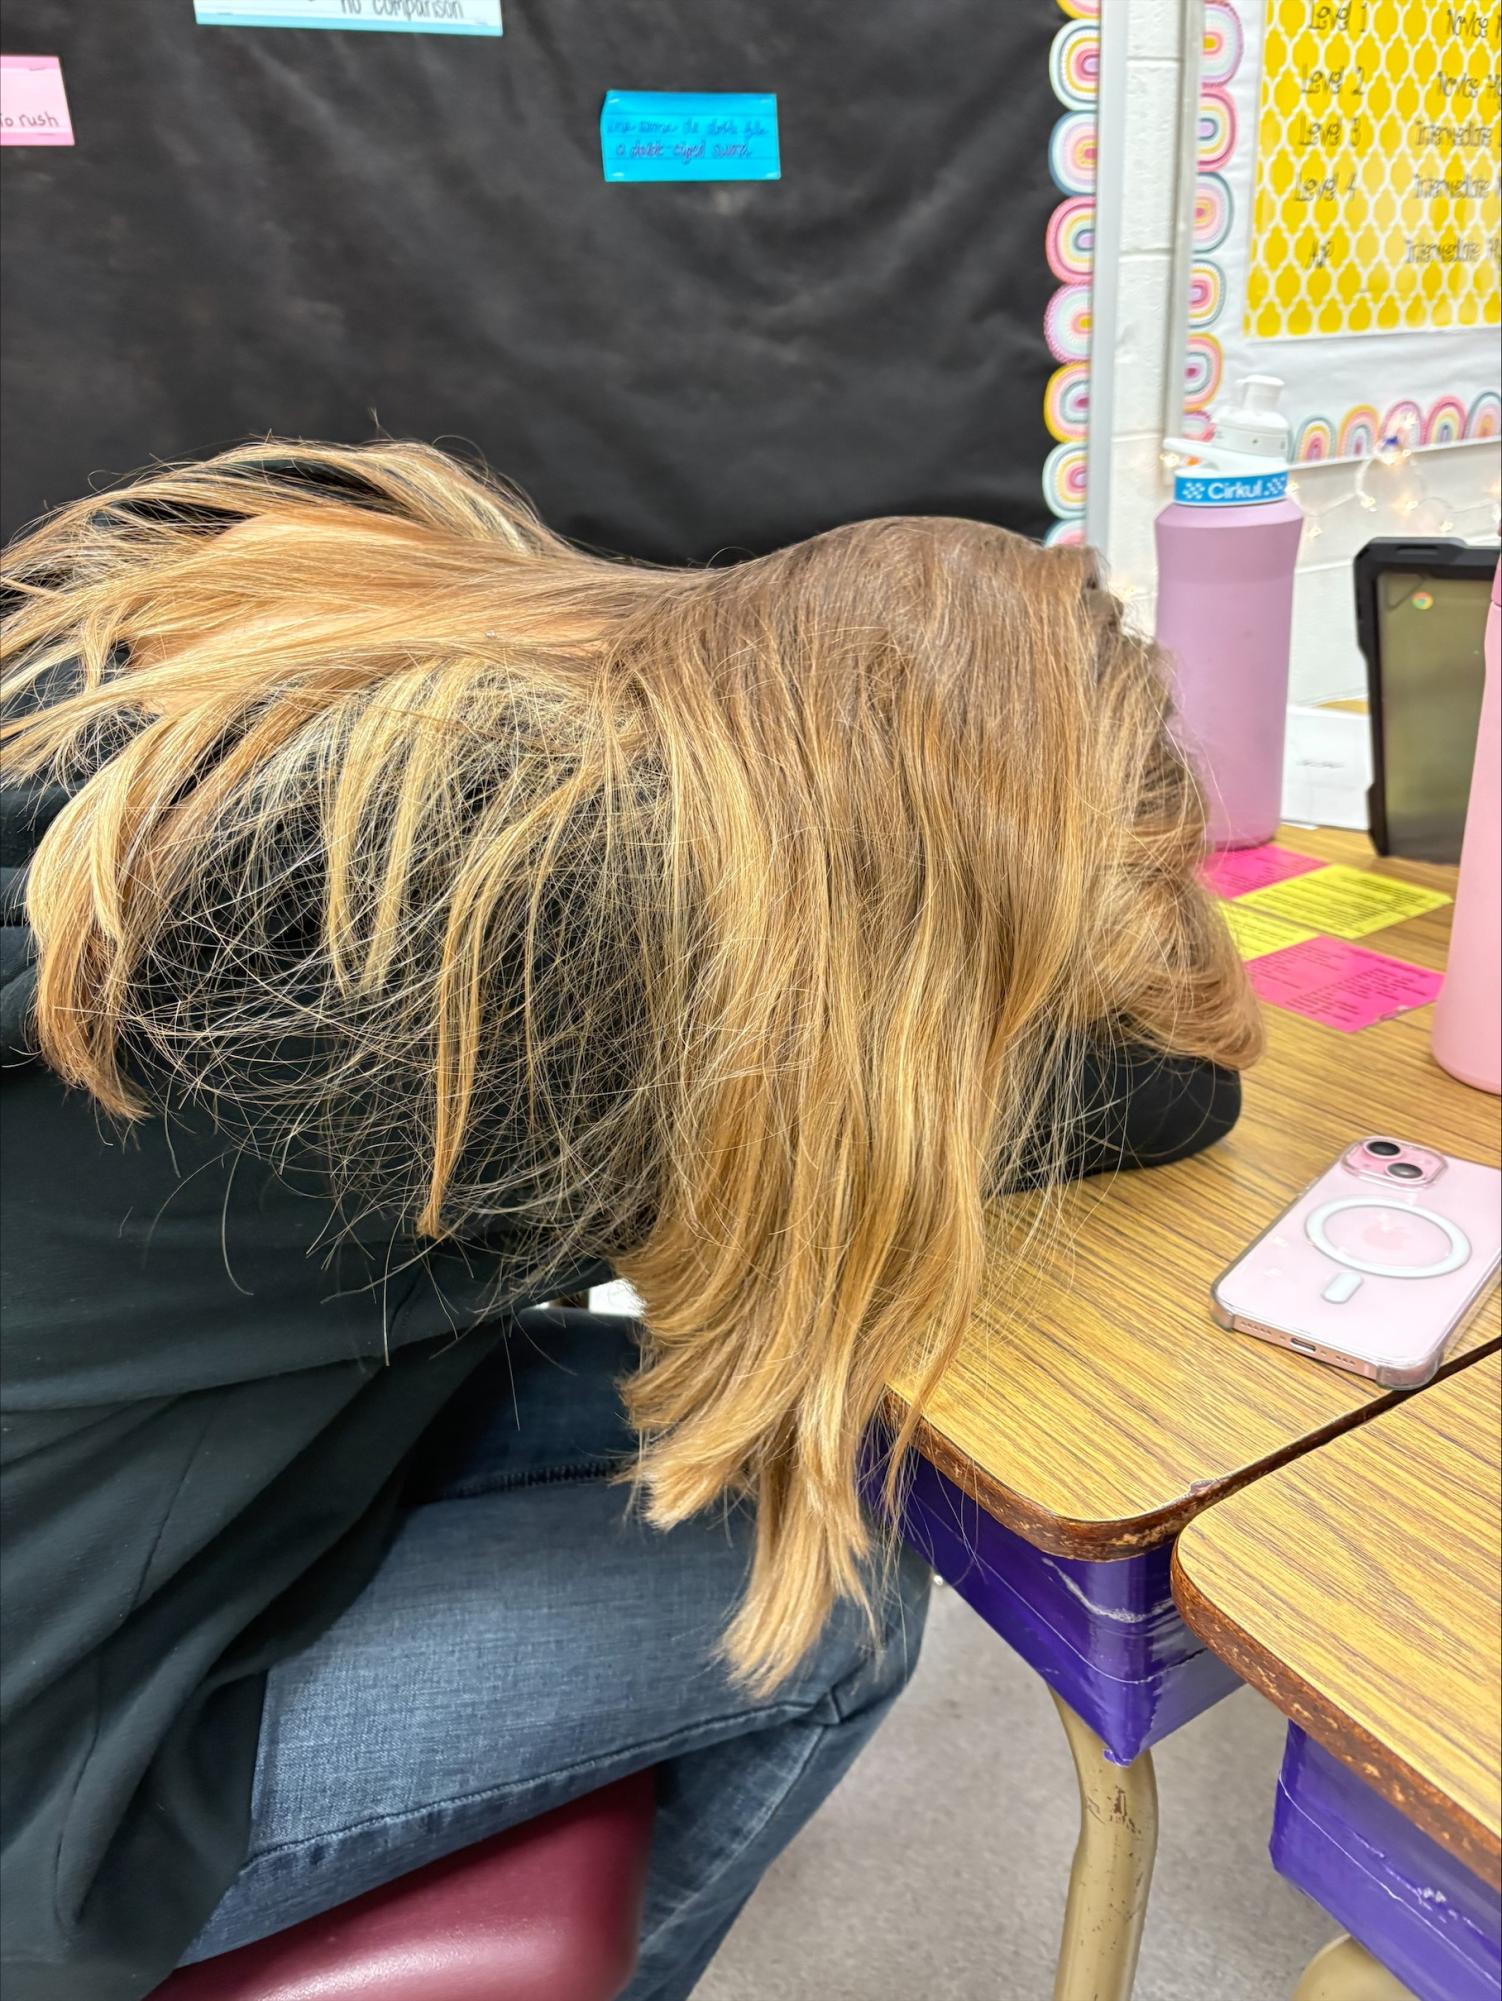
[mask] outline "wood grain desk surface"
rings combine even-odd
[[[1430,1057],[1430,1007],[1350,1035],[1269,1007],[1267,1056],[1246,1078],[1243,1117],[1230,1138],[1205,1154],[1175,1166],[1086,1182],[1050,1199],[1014,1196],[996,1208],[991,1276],[960,1353],[930,1399],[917,1439],[922,1454],[998,1519],[1047,1552],[1076,1557],[1123,1557],[1166,1540],[1211,1499],[1330,1436],[1392,1400],[1376,1385],[1214,1325],[1207,1310],[1210,1283],[1344,1147],[1365,1132],[1394,1132],[1479,1161],[1499,1158],[1498,1100],[1454,1081]],[[1285,828],[1278,839],[1291,849],[1452,891],[1454,870],[1378,858],[1361,834]],[[1451,912],[1448,906],[1362,940],[1366,946],[1433,968],[1443,967]],[[1502,1323],[1495,1291],[1447,1358],[1447,1370],[1499,1340]],[[901,1416],[911,1384],[890,1385],[891,1414]],[[1042,1236],[1022,1241],[1043,1214]]]
[[[1187,1621],[1250,1682],[1479,1875],[1502,1889],[1502,1481],[1502,1358],[1489,1356],[1206,1510],[1183,1534],[1175,1549],[1175,1592]]]

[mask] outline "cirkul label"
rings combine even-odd
[[[1218,473],[1197,468],[1177,473],[1174,482],[1174,498],[1177,503],[1192,506],[1217,506],[1258,504],[1276,501],[1286,496],[1289,475],[1285,467],[1258,474],[1236,473]]]

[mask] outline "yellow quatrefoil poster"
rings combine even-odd
[[[1244,318],[1247,334],[1265,338],[1482,328],[1502,321],[1498,234],[1499,0],[1268,0],[1260,103],[1254,222]]]

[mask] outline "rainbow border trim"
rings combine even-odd
[[[1046,309],[1043,332],[1055,366],[1044,395],[1043,421],[1054,442],[1042,472],[1043,496],[1054,521],[1045,538],[1047,544],[1083,542],[1084,532],[1091,328],[1091,286],[1094,256],[1094,193],[1097,155],[1096,114],[1099,56],[1098,0],[1056,0],[1065,20],[1051,41],[1049,64],[1050,85],[1061,109],[1049,142],[1049,171],[1062,198],[1050,217],[1044,247],[1050,270],[1060,282]]]

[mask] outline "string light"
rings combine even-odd
[[[1497,531],[1502,493],[1502,478],[1494,479],[1487,489],[1487,498],[1456,507],[1454,502],[1431,494],[1423,474],[1424,460],[1411,420],[1382,438],[1373,453],[1357,465],[1353,487],[1321,505],[1315,503],[1309,478],[1289,481],[1289,494],[1299,498],[1306,516],[1305,540],[1318,540],[1323,533],[1322,520],[1355,502],[1363,511],[1406,526],[1408,532],[1441,535],[1456,534],[1463,521],[1484,507],[1490,515],[1493,533]]]
[[[1318,474],[1308,477],[1317,461],[1303,463],[1297,477],[1290,473],[1286,493],[1299,502],[1305,516],[1304,540],[1315,541],[1324,535],[1323,519],[1354,503],[1365,512],[1405,526],[1410,533],[1452,535],[1484,508],[1492,535],[1502,533],[1502,475],[1492,477],[1482,498],[1455,508],[1454,503],[1431,494],[1423,475],[1424,460],[1411,416],[1381,438],[1372,453],[1357,464],[1352,488],[1319,505],[1314,496],[1321,483]],[[1195,461],[1166,446],[1159,453],[1161,469],[1168,473]],[[1124,602],[1148,596],[1138,585],[1118,583],[1115,587]],[[1478,532],[1474,521],[1466,532]]]

